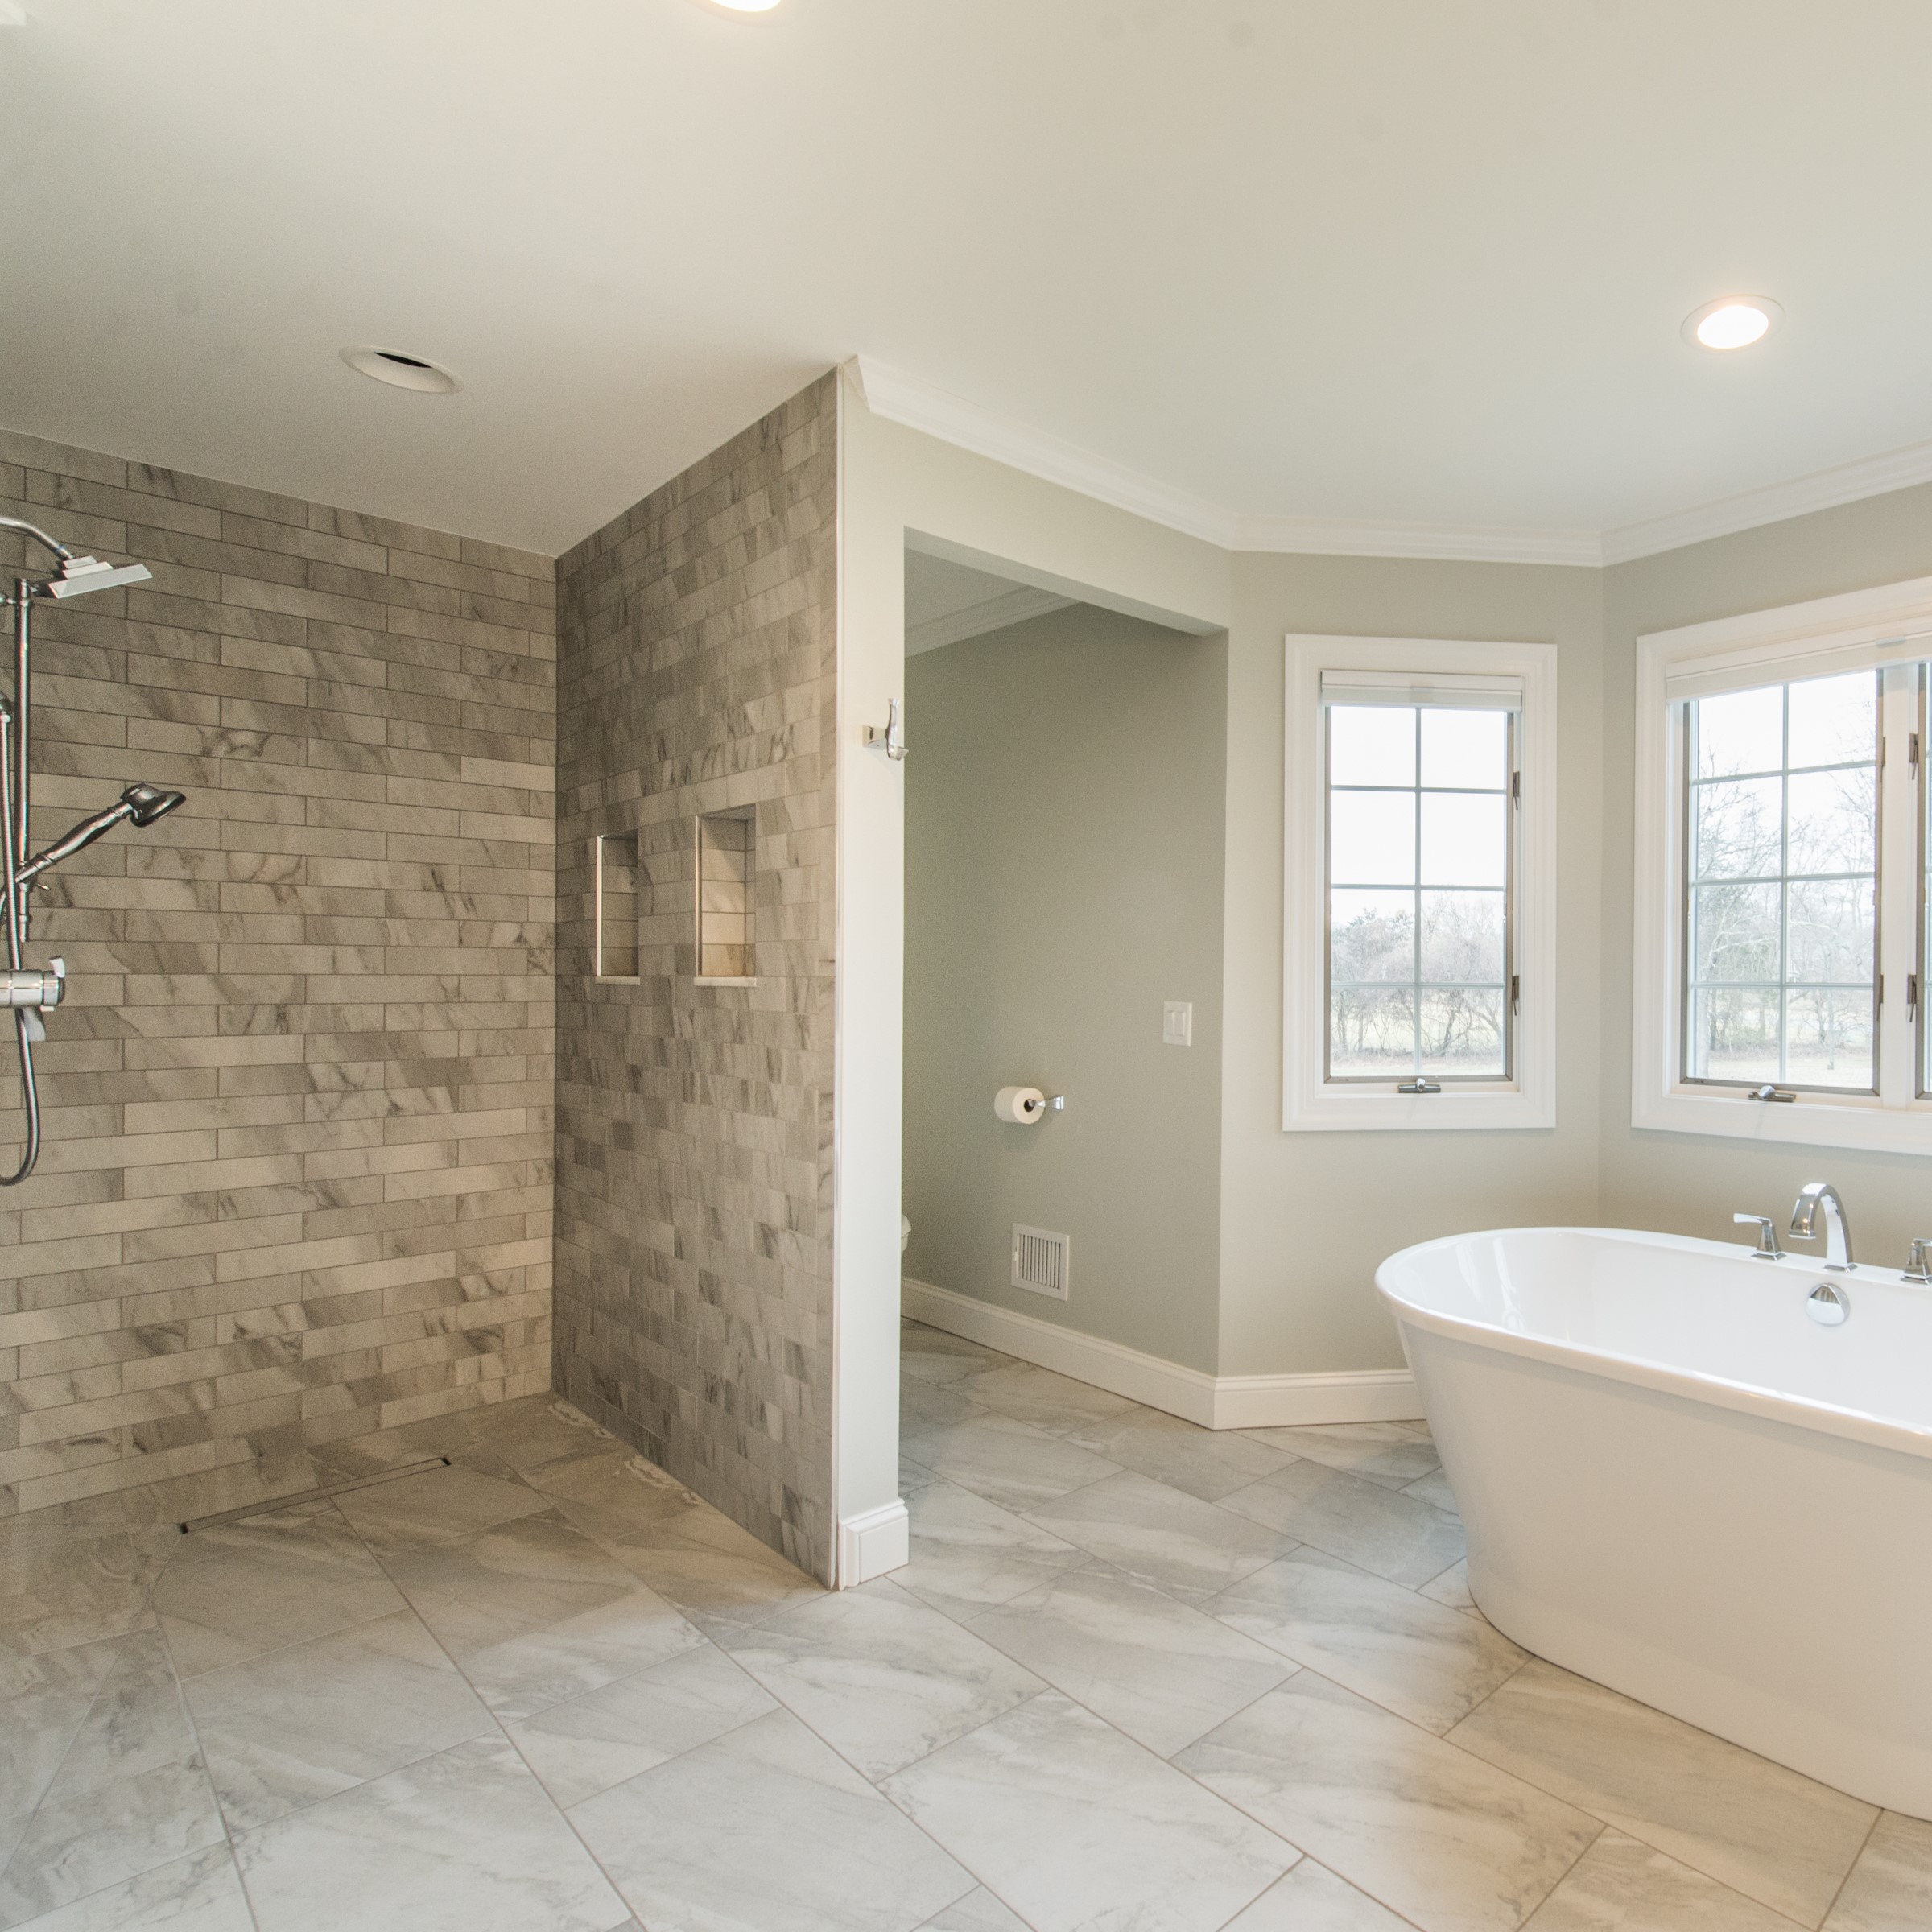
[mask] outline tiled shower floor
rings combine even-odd
[[[1472,1611],[1459,1583],[1460,1533],[1426,1431],[1411,1425],[1214,1435],[926,1329],[906,1328],[903,1437],[914,1558],[891,1579],[828,1596],[607,1437],[539,1398],[424,1428],[413,1440],[452,1465],[221,1528],[91,1535],[15,1522],[0,1534],[0,1926],[45,1932],[1515,1932],[1924,1931],[1932,1926],[1932,1827],[1884,1814],[1523,1656]]]

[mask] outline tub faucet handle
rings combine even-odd
[[[1911,1241],[1906,1265],[1901,1274],[1904,1281],[1932,1286],[1932,1237],[1913,1237]]]
[[[1733,1215],[1734,1224],[1754,1225],[1758,1229],[1757,1243],[1753,1253],[1753,1258],[1781,1259],[1783,1254],[1777,1242],[1774,1221],[1772,1218],[1740,1212]]]

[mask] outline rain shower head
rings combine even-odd
[[[139,563],[116,567],[90,557],[69,557],[62,560],[60,575],[38,587],[39,593],[56,600],[69,598],[96,591],[151,580],[151,572]]]
[[[142,782],[128,786],[116,804],[80,822],[59,840],[20,867],[16,875],[16,884],[25,886],[40,874],[91,844],[124,821],[144,828],[185,803],[185,794],[160,789]]]

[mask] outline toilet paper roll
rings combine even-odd
[[[1025,1086],[1008,1086],[998,1090],[994,1100],[995,1115],[1003,1121],[1021,1124],[1034,1124],[1042,1117],[1046,1108],[1045,1095],[1039,1088]]]

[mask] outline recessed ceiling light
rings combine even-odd
[[[460,390],[464,384],[452,371],[423,359],[389,349],[350,346],[341,350],[341,359],[353,369],[385,384],[420,393],[444,394]]]
[[[1682,325],[1686,338],[1697,346],[1722,352],[1748,347],[1761,341],[1782,317],[1780,305],[1768,297],[1754,295],[1724,296],[1695,310]]]

